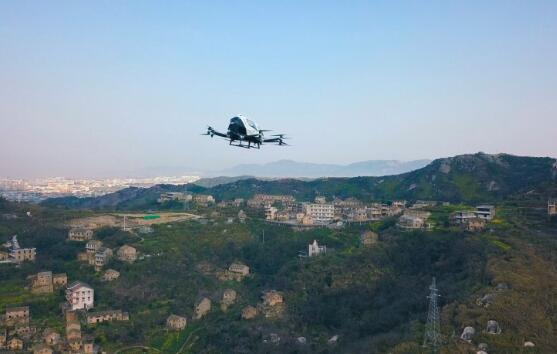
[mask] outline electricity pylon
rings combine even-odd
[[[436,279],[434,276],[430,288],[430,293],[428,297],[429,301],[429,306],[427,320],[424,337],[423,347],[431,347],[433,353],[438,353],[440,347],[442,343],[441,335],[440,330],[440,320],[438,304],[438,297],[440,297],[438,290],[436,286]]]

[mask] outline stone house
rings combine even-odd
[[[67,276],[65,273],[55,274],[53,275],[51,271],[46,271],[44,272],[40,272],[35,275],[29,276],[28,279],[30,282],[30,286],[32,293],[38,294],[43,293],[52,293],[56,287],[57,288],[67,285]]]
[[[7,349],[14,351],[18,351],[23,350],[23,340],[20,339],[16,337],[13,337],[7,341]]]
[[[93,232],[91,229],[79,228],[71,228],[68,234],[68,239],[71,241],[87,241],[92,239],[93,237]]]
[[[137,250],[133,247],[128,245],[124,245],[119,248],[117,252],[117,256],[119,260],[127,262],[132,263],[137,259]]]
[[[51,345],[55,345],[59,343],[61,338],[60,334],[56,331],[50,328],[45,329],[45,330],[43,334],[43,340],[46,344]]]
[[[205,297],[196,303],[196,304],[194,308],[194,318],[196,319],[200,319],[206,315],[208,314],[211,309],[211,300]]]
[[[59,273],[57,274],[53,274],[52,279],[53,286],[54,288],[66,286],[68,282],[67,274],[65,273]]]
[[[117,321],[129,321],[129,314],[120,310],[108,310],[106,311],[96,312],[92,313],[88,313],[86,317],[86,322],[89,324],[95,324],[104,322]]]
[[[120,274],[121,273],[113,269],[109,269],[107,270],[106,270],[102,277],[102,280],[105,281],[109,282],[119,278]]]
[[[251,306],[248,306],[242,309],[242,319],[250,320],[256,317],[258,313],[258,311],[255,307]]]
[[[6,345],[7,339],[7,330],[4,328],[0,328],[0,349],[4,349]]]
[[[28,325],[30,318],[29,306],[24,306],[22,307],[6,308],[5,318],[5,322],[8,326],[19,325]]]
[[[362,233],[360,237],[361,243],[363,246],[368,247],[373,245],[377,243],[378,239],[378,234],[372,231],[368,231],[363,233]]]
[[[186,327],[187,323],[187,319],[184,317],[172,314],[167,318],[166,323],[166,327],[171,330],[182,330]]]
[[[557,199],[552,199],[548,200],[548,215],[550,216],[557,215]]]
[[[215,203],[215,200],[213,196],[209,195],[194,195],[193,197],[193,201],[198,204],[201,205],[206,206],[210,204]]]

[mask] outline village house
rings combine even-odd
[[[283,298],[281,294],[275,290],[270,290],[272,291],[265,292],[262,297],[264,307],[265,306],[275,306],[283,303]]]
[[[15,334],[26,339],[30,338],[32,335],[36,333],[36,329],[35,327],[31,327],[28,325],[16,325],[14,330],[9,332],[11,333],[9,334]]]
[[[304,203],[302,207],[303,207],[303,211],[306,215],[310,216],[313,220],[319,223],[324,223],[329,222],[333,220],[335,216],[334,212],[335,208],[334,204],[326,204],[308,203]]]
[[[221,310],[226,311],[228,307],[229,306],[235,303],[237,298],[237,294],[235,290],[231,289],[226,289],[223,293],[221,301]]]
[[[120,274],[121,273],[113,269],[107,269],[104,273],[101,280],[109,282],[119,278]]]
[[[92,239],[93,237],[93,232],[91,229],[79,228],[73,228],[69,230],[68,239],[71,241],[87,241]]]
[[[102,241],[98,240],[89,240],[86,244],[85,248],[87,253],[90,254],[94,255],[102,246],[103,245]]]
[[[23,350],[23,346],[24,346],[23,340],[20,339],[16,337],[13,337],[7,341],[7,349],[14,351],[18,351]]]
[[[58,332],[50,328],[47,328],[43,333],[43,340],[46,344],[51,345],[56,345],[60,342],[61,336]]]
[[[6,308],[5,317],[5,321],[6,325],[10,326],[19,325],[28,325],[30,318],[29,306],[23,306],[21,307],[16,307]]]
[[[360,237],[361,243],[363,246],[368,247],[373,245],[377,243],[378,239],[378,234],[374,232],[370,231],[369,231],[362,233]]]
[[[477,217],[484,220],[489,221],[493,219],[495,215],[495,207],[492,205],[481,205],[476,207],[476,212],[475,210],[476,217]]]
[[[12,249],[9,256],[11,261],[15,263],[21,263],[25,261],[35,261],[36,255],[36,248],[12,248]]]
[[[455,225],[459,225],[466,224],[466,222],[470,219],[475,219],[477,214],[473,211],[456,211],[450,215],[450,219],[451,223]]]
[[[200,195],[194,195],[193,197],[193,201],[197,204],[204,206],[209,206],[207,205],[211,204],[215,203],[215,200],[213,196],[209,195],[204,195],[198,194]]]
[[[69,285],[66,291],[66,300],[67,300],[71,310],[90,309],[94,307],[94,289],[87,284],[79,281],[76,281]]]
[[[187,202],[192,200],[192,196],[193,195],[180,192],[169,192],[165,193],[162,193],[157,200],[158,203],[162,203],[170,201],[183,201]]]
[[[113,254],[112,250],[110,248],[102,247],[95,253],[94,264],[95,268],[98,272],[103,267],[108,264]]]
[[[411,230],[414,229],[422,229],[426,227],[426,223],[424,219],[423,218],[411,215],[410,215],[405,214],[400,217],[398,222],[397,224],[400,228],[405,229]]]
[[[70,319],[72,320],[67,320],[66,325],[66,338],[69,342],[72,341],[81,341],[81,326],[80,322],[76,319]]]
[[[127,245],[123,245],[118,249],[117,254],[118,259],[129,263],[133,263],[137,258],[137,252],[135,248],[131,246]]]
[[[287,195],[273,195],[257,194],[252,198],[247,201],[248,207],[253,208],[262,208],[277,203],[281,203],[284,207],[295,203],[295,198],[291,196]]]
[[[269,205],[265,207],[265,219],[268,220],[275,220],[276,218],[276,214],[278,211],[279,210],[275,207]]]
[[[242,319],[248,320],[252,319],[256,317],[258,313],[258,311],[255,307],[251,306],[248,306],[242,309]]]
[[[320,254],[323,254],[327,252],[327,250],[326,246],[322,246],[318,245],[317,241],[315,239],[314,242],[308,246],[308,256],[311,257],[316,256]]]
[[[172,314],[167,318],[166,323],[166,327],[171,330],[182,330],[186,327],[187,323],[187,319],[184,317]]]
[[[0,262],[4,262],[9,260],[9,254],[7,252],[1,251],[0,252]]]
[[[472,218],[474,219],[469,219],[465,222],[464,227],[466,231],[473,232],[477,232],[482,231],[485,229],[486,225],[486,221],[484,219],[476,218]]]
[[[5,328],[0,328],[0,349],[4,349],[6,347],[7,339],[7,329]]]
[[[53,353],[53,349],[48,346],[48,345],[41,343],[39,344],[35,344],[37,345],[33,346],[33,354],[51,354]]]
[[[247,265],[240,263],[234,262],[236,263],[232,263],[229,267],[229,272],[240,275],[243,277],[248,276],[250,271],[250,269]]]
[[[242,210],[241,209],[238,213],[238,218],[241,223],[245,223],[245,222],[247,218],[247,217],[246,213]]]
[[[88,313],[86,317],[86,322],[89,324],[94,324],[106,322],[117,321],[129,321],[129,314],[120,310],[107,310],[98,312]]]
[[[29,276],[28,279],[30,282],[30,286],[31,292],[36,294],[45,293],[53,293],[54,289],[67,285],[67,276],[65,273],[55,274],[53,275],[51,271],[44,271],[46,272],[41,272],[35,275]]]
[[[548,215],[550,216],[557,215],[557,199],[552,199],[548,200]]]
[[[196,319],[200,319],[206,315],[207,314],[208,314],[211,309],[211,300],[205,297],[204,297],[195,304],[194,311],[194,318]]]
[[[242,206],[245,202],[246,201],[242,198],[236,198],[232,203],[233,206],[238,207]]]

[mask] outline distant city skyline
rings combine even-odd
[[[557,3],[553,1],[372,2],[358,1],[347,3],[315,1],[251,2],[146,2],[4,1],[0,7],[0,177],[23,178],[50,177],[93,178],[174,175],[229,168],[239,164],[266,163],[285,159],[304,162],[342,164],[368,160],[408,160],[430,159],[478,152],[557,157]],[[207,125],[225,131],[230,117],[242,113],[263,127],[291,136],[290,147],[265,146],[259,151],[229,147],[225,141],[201,136]]]

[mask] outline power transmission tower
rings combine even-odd
[[[423,347],[431,347],[433,353],[438,353],[439,347],[441,346],[442,342],[440,330],[440,320],[438,304],[438,297],[440,297],[438,290],[436,286],[436,279],[437,278],[433,277],[432,283],[429,288],[430,289],[430,293],[428,297],[429,301],[429,306],[424,338]]]

